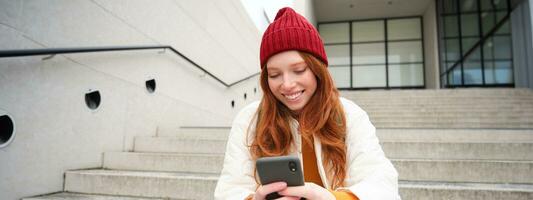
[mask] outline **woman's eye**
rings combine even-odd
[[[272,74],[267,76],[269,76],[269,78],[275,78],[279,76],[279,74]]]
[[[305,69],[297,70],[295,72],[296,74],[300,74],[304,73],[307,69],[308,68],[303,68]]]

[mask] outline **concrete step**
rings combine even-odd
[[[488,121],[489,122],[493,122],[491,121],[498,122],[504,120],[504,122],[533,122],[533,117],[513,116],[507,116],[503,117],[495,116],[463,116],[459,115],[455,116],[445,116],[447,115],[430,117],[426,116],[415,116],[411,115],[399,116],[393,116],[386,115],[382,116],[370,116],[372,120],[390,120],[390,119],[401,122],[403,121],[422,122],[460,122],[467,123],[465,122],[471,123]]]
[[[420,105],[427,107],[447,107],[451,108],[458,107],[472,106],[476,108],[505,107],[523,106],[530,109],[533,103],[533,100],[519,100],[515,99],[511,100],[491,100],[487,99],[474,101],[475,100],[457,100],[435,99],[419,99],[413,98],[411,99],[396,99],[392,100],[388,99],[363,100],[359,99],[350,99],[355,103],[363,107],[410,107]]]
[[[413,118],[418,120],[422,120],[427,118],[440,119],[462,119],[466,120],[477,119],[486,119],[511,120],[515,120],[519,119],[522,121],[533,121],[533,110],[530,112],[495,112],[497,111],[491,112],[487,111],[481,112],[454,112],[444,111],[440,112],[424,111],[418,111],[397,110],[393,111],[376,112],[370,111],[369,110],[368,115],[372,118]]]
[[[485,159],[508,160],[533,160],[532,148],[533,138],[533,130],[522,129],[377,129],[376,133],[382,144],[384,151],[392,158],[423,158],[446,159]],[[148,137],[144,136],[135,138],[135,152],[154,152],[177,153],[211,153],[216,154],[225,152],[226,140],[194,139],[183,138],[179,136],[171,137]]]
[[[533,161],[506,161],[484,160],[440,160],[418,159],[391,159],[394,165],[398,171],[400,180],[421,181],[438,181],[461,182],[496,183],[524,183],[529,184],[533,183],[533,173],[530,172],[533,167]]]
[[[83,170],[81,171],[71,171],[67,173],[68,182],[65,187],[67,191],[80,190],[84,193],[97,193],[106,194],[113,193],[113,195],[124,193],[134,196],[163,196],[171,198],[213,199],[212,195],[216,184],[217,175],[182,174],[170,173],[155,173],[114,171],[102,170]],[[514,200],[531,199],[533,196],[533,185],[529,184],[493,184],[448,182],[399,181],[401,199],[452,199],[456,200],[479,199],[489,200],[504,199]],[[195,186],[188,185],[193,182]]]
[[[206,173],[183,173],[124,171],[112,170],[77,170],[75,171],[67,171],[65,175],[65,191],[68,192],[90,194],[117,195],[143,197],[173,198],[178,199],[213,199],[213,193],[219,175]]]
[[[518,122],[508,123],[483,122],[474,123],[454,122],[412,122],[408,121],[398,122],[391,120],[374,120],[373,123],[376,128],[410,128],[408,129],[417,128],[423,128],[427,129],[432,128],[450,128],[457,129],[461,128],[472,129],[487,129],[491,128],[500,129],[509,129],[514,128],[531,129],[533,128],[533,124],[529,123],[522,123]]]
[[[342,96],[372,97],[378,96],[395,97],[403,97],[414,96],[418,97],[423,96],[435,96],[450,97],[454,96],[457,97],[462,96],[469,97],[473,97],[498,96],[503,98],[508,97],[529,97],[533,95],[533,91],[531,89],[521,88],[457,88],[455,89],[424,89],[402,90],[369,90],[365,91],[361,90],[357,91],[340,91]]]
[[[533,199],[533,185],[529,184],[492,184],[470,183],[444,182],[432,182],[410,181],[399,181],[400,195],[402,199],[417,200],[425,200],[429,199],[434,200],[500,200],[504,199],[507,200],[529,200]]]
[[[67,200],[71,199],[76,200],[169,200],[171,199],[165,198],[153,198],[131,197],[126,196],[106,195],[99,195],[83,194],[77,193],[59,192],[61,193],[57,193],[40,196],[35,197],[23,198],[23,200]]]
[[[222,139],[219,135],[214,136],[215,140],[210,138],[206,136],[205,139],[190,139],[189,136],[180,136],[172,137],[168,136],[162,137],[136,137],[135,142],[134,151],[139,152],[159,152],[192,153],[224,153],[226,148],[227,133],[226,138]]]
[[[470,106],[433,106],[423,105],[401,106],[379,105],[360,105],[362,109],[368,112],[382,113],[385,112],[404,112],[408,111],[423,112],[445,112],[456,113],[475,112],[473,113],[482,112],[520,112],[525,113],[529,111],[533,110],[533,106],[530,108],[522,106],[513,105],[507,106],[501,106],[495,107],[497,106],[486,107],[476,106],[478,107]]]
[[[408,142],[412,141],[433,142],[514,142],[533,141],[533,129],[471,129],[431,128],[381,128],[376,130],[376,134],[381,141],[403,141]],[[140,137],[136,138],[136,142],[142,142],[146,140],[153,140],[154,144],[152,145],[164,145],[164,142],[168,140],[170,148],[174,145],[178,145],[178,143],[173,143],[180,140],[190,140],[195,141],[212,140],[219,141],[218,145],[226,142],[229,132],[216,132],[213,134],[208,131],[203,133],[199,136],[190,134],[176,134],[175,136],[161,137]],[[135,145],[136,148],[140,148],[145,145]],[[162,148],[163,151],[168,148]],[[168,151],[172,153],[176,151]],[[199,142],[198,145],[203,144]]]
[[[399,172],[401,180],[438,181],[481,182],[533,183],[533,173],[529,173],[533,167],[533,161],[505,161],[483,160],[445,160],[423,159],[392,159],[395,166]],[[147,171],[199,172],[204,173],[219,173],[222,168],[223,162],[223,154],[214,155],[210,154],[186,154],[152,153],[116,152],[110,152],[105,154],[104,163],[104,168],[109,169]]]
[[[190,172],[213,173],[220,173],[223,163],[224,154],[189,154],[167,153],[149,153],[127,152],[106,152],[104,155],[103,167],[106,169],[127,170],[140,171],[150,171],[173,172]]]
[[[503,106],[525,106],[531,109],[531,104],[533,103],[533,99],[492,99],[489,97],[477,99],[470,99],[472,98],[464,99],[447,99],[412,97],[414,98],[395,98],[391,99],[387,98],[365,99],[360,99],[348,98],[358,105],[365,106],[392,106],[396,107],[401,106],[408,106],[421,105],[434,107],[438,106],[447,107],[462,107],[470,105],[480,108],[494,106],[498,107]]]
[[[381,142],[451,142],[462,143],[460,142],[469,143],[510,143],[533,142],[533,129],[453,129],[449,128],[441,129],[428,129],[396,128],[391,129],[384,128],[376,130],[376,134]]]
[[[472,142],[465,141],[451,142],[439,142],[434,140],[424,141],[392,141],[385,139],[387,141],[381,142],[382,147],[386,154],[390,158],[416,158],[439,159],[455,159],[516,160],[533,160],[533,140],[505,142],[506,141],[498,141],[482,142],[478,141]],[[153,140],[147,144],[143,144],[143,148],[134,150],[137,152],[153,152],[176,153],[204,153],[217,154],[225,152],[226,141],[220,140],[183,140],[178,138],[164,137],[166,138],[141,137],[137,139],[140,144],[143,139],[148,139]]]
[[[182,127],[175,133],[167,133],[157,136],[178,136],[183,138],[196,139],[211,139],[215,140],[220,139],[226,140],[230,131],[230,127],[221,127],[203,128],[199,127],[193,128],[192,127],[188,128],[184,128]]]
[[[505,142],[497,143],[490,143],[440,142],[381,142],[381,145],[388,158],[399,159],[412,159],[416,158],[421,159],[446,160],[469,160],[473,159],[480,160],[533,160],[533,141],[528,142],[506,143]]]

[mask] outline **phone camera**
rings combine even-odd
[[[289,168],[291,172],[295,172],[297,170],[296,163],[294,162],[289,162]]]

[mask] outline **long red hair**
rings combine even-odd
[[[302,137],[305,141],[310,142],[312,138],[318,138],[322,144],[323,163],[329,174],[333,175],[332,179],[331,188],[342,187],[346,176],[346,146],[345,142],[346,132],[346,121],[343,109],[339,99],[339,94],[325,64],[310,54],[303,52],[299,52],[300,55],[314,74],[317,80],[317,88],[314,94],[301,111],[297,118],[299,125],[299,130]],[[257,121],[252,143],[250,147],[250,152],[254,159],[267,156],[274,156],[287,155],[290,151],[294,139],[291,133],[290,120],[292,113],[284,104],[278,101],[270,89],[268,83],[268,74],[266,69],[263,69],[260,76],[260,83],[264,94],[257,112]]]

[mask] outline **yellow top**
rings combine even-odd
[[[324,187],[319,174],[318,169],[316,156],[314,148],[314,145],[307,142],[302,138],[302,154],[303,160],[304,176],[305,182],[312,182],[323,187]],[[335,191],[329,190],[334,195],[337,200],[359,200],[355,195],[350,192],[346,191]]]

